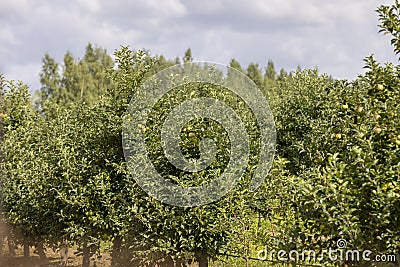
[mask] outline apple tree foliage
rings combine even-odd
[[[322,250],[330,247],[335,248],[337,239],[346,239],[348,249],[367,249],[377,253],[391,253],[399,255],[400,243],[400,134],[400,110],[398,104],[400,100],[400,64],[387,63],[381,66],[371,55],[365,59],[366,72],[353,82],[342,80],[334,80],[324,75],[318,75],[316,71],[305,70],[296,72],[290,79],[280,81],[275,94],[280,100],[272,107],[276,117],[278,137],[278,154],[287,159],[286,167],[289,183],[286,200],[292,208],[294,215],[293,227],[286,232],[287,238],[279,238],[280,245],[293,249],[305,248]],[[398,1],[391,7],[381,6],[379,10],[382,31],[393,33],[392,44],[397,44],[399,37],[395,30],[399,25],[397,13]]]

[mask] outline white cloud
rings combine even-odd
[[[82,8],[83,13],[89,12],[90,13],[99,13],[101,9],[101,4],[99,0],[87,0],[83,1],[79,0],[71,1],[74,2],[74,3]]]
[[[39,75],[40,63],[38,64],[32,64],[16,65],[12,65],[12,66],[8,68],[8,75],[5,77],[9,80],[20,81],[22,81],[29,86],[31,93],[35,90],[40,88]]]
[[[43,55],[48,52],[61,63],[64,53],[68,50],[78,57],[82,56],[87,43],[91,42],[106,48],[111,53],[121,45],[129,45],[133,48],[145,48],[156,54],[163,54],[170,58],[181,56],[188,47],[192,48],[195,59],[228,63],[231,58],[235,57],[245,66],[251,62],[257,62],[264,66],[269,58],[274,61],[276,66],[294,69],[298,65],[305,67],[313,67],[317,65],[321,70],[340,78],[354,78],[358,72],[362,72],[362,59],[374,52],[380,61],[391,61],[395,60],[388,38],[377,33],[378,17],[374,10],[378,4],[372,1],[356,0],[351,1],[289,0],[285,1],[275,0],[202,0],[149,0],[145,1],[133,0],[110,1],[106,0],[71,1],[63,0],[44,1],[34,0],[2,0],[0,4],[0,71],[4,72],[8,77],[26,79],[25,81],[38,87],[38,75]]]

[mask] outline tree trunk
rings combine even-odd
[[[15,250],[15,245],[14,241],[10,238],[10,236],[9,234],[7,238],[8,246],[8,247],[10,255],[14,256],[16,255]]]
[[[113,246],[111,254],[112,259],[111,260],[111,267],[117,267],[121,261],[121,252],[122,240],[120,236],[116,236],[113,240]]]
[[[29,258],[30,256],[29,246],[28,239],[25,237],[23,242],[24,258]]]
[[[199,264],[199,267],[208,267],[208,259],[206,255],[201,255],[198,260]]]
[[[61,266],[66,266],[68,262],[68,252],[69,254],[68,242],[66,238],[63,238],[61,243],[60,246],[59,252],[61,260]]]
[[[174,263],[173,259],[170,257],[166,257],[164,261],[158,265],[161,267],[173,267],[175,266]]]
[[[83,251],[82,267],[90,267],[90,250],[88,246],[87,247],[87,243],[84,243],[83,245],[83,249],[82,253]]]
[[[41,260],[45,260],[47,259],[44,249],[43,241],[39,241],[36,246],[37,251],[39,256]]]
[[[176,267],[187,267],[187,266],[181,259],[177,259],[176,262]]]
[[[0,238],[0,256],[4,255],[3,254],[3,244],[4,238],[2,235]]]

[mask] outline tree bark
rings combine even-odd
[[[8,246],[8,247],[10,255],[14,256],[16,255],[15,250],[15,245],[14,241],[10,238],[10,236],[9,234],[7,238]]]
[[[122,240],[120,236],[116,236],[113,240],[113,246],[111,254],[112,259],[111,260],[111,267],[117,267],[121,261],[121,252]]]
[[[87,247],[87,243],[85,243],[83,244],[83,248],[82,253],[83,251],[82,257],[83,255],[82,263],[82,267],[90,267],[90,250],[88,246]]]
[[[44,249],[43,241],[39,241],[36,246],[37,251],[39,256],[41,260],[45,260],[47,259]]]
[[[2,235],[0,238],[0,256],[4,255],[3,254],[3,244],[4,238]]]
[[[68,262],[68,252],[69,254],[68,242],[66,238],[63,238],[61,243],[60,245],[59,252],[61,260],[61,266],[66,266]]]
[[[199,264],[199,267],[208,267],[208,259],[206,255],[201,255],[198,260]]]
[[[176,262],[176,267],[187,267],[187,266],[181,259],[177,259]]]
[[[158,265],[161,267],[175,267],[174,262],[172,258],[168,256],[168,258],[167,256],[163,262]]]
[[[23,244],[24,254],[24,258],[28,258],[30,257],[29,244],[28,240],[25,236],[24,239]]]

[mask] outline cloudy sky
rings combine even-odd
[[[299,65],[303,68],[311,68],[318,66],[321,72],[326,72],[336,78],[354,78],[363,71],[363,58],[373,53],[380,62],[396,62],[388,36],[378,35],[378,16],[374,11],[379,4],[391,4],[390,0],[374,1],[370,0],[229,0],[98,0],[0,0],[0,73],[4,73],[7,79],[22,80],[34,89],[39,88],[38,76],[43,56],[47,52],[60,63],[66,51],[70,51],[77,57],[82,57],[87,42],[106,48],[110,54],[121,45],[128,45],[133,49],[146,48],[153,54],[162,54],[169,58],[182,57],[186,48],[191,47],[195,60],[205,60],[227,64],[231,58],[236,58],[244,67],[253,61],[265,67],[267,60],[272,58],[277,69],[282,68],[293,70]]]

